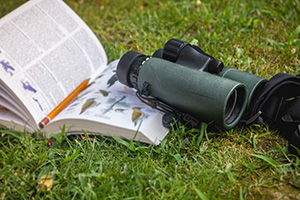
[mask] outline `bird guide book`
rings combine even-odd
[[[161,120],[162,114],[141,102],[135,95],[135,91],[123,85],[117,81],[115,71],[118,61],[114,61],[108,64],[106,54],[101,44],[97,38],[84,22],[61,0],[30,0],[0,20],[0,124],[12,129],[21,131],[25,130],[32,132],[39,129],[39,122],[64,100],[73,90],[85,80],[90,78],[90,85],[84,90],[41,130],[47,137],[52,133],[60,133],[64,125],[67,133],[82,133],[82,129],[88,133],[118,137],[158,145],[168,132],[162,125]]]

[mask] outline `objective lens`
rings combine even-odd
[[[229,124],[231,123],[238,117],[244,102],[245,92],[246,91],[240,88],[236,88],[230,96],[228,101],[226,105],[224,119],[225,123]]]
[[[226,104],[225,115],[224,117],[225,119],[226,122],[232,114],[236,105],[237,101],[237,91],[235,90],[233,94],[230,96],[227,106]]]

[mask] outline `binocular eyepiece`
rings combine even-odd
[[[133,88],[138,89],[138,84],[137,86],[139,72],[142,65],[146,60],[150,58],[150,56],[147,56],[137,52],[131,51],[129,51],[123,55],[118,64],[117,70],[116,72],[119,82],[130,87],[135,87]]]
[[[222,71],[224,66],[222,62],[216,59],[212,56],[206,53],[199,47],[177,39],[171,39],[164,45],[163,49],[160,49],[156,51],[153,55],[153,57],[161,58],[178,64],[187,67],[201,71],[205,71],[207,72],[216,74]]]
[[[116,72],[119,82],[128,86],[136,89],[138,94],[145,96],[150,96],[163,103],[183,113],[186,113],[200,121],[209,122],[213,121],[219,125],[227,129],[233,128],[240,121],[249,102],[258,87],[264,83],[264,79],[251,74],[230,68],[224,66],[222,62],[204,52],[201,48],[179,40],[171,39],[165,45],[163,49],[159,49],[151,56],[147,56],[143,54],[132,51],[125,53],[119,61]]]

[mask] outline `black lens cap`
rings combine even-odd
[[[134,61],[139,57],[144,56],[146,56],[142,54],[134,51],[128,51],[122,56],[118,64],[116,74],[119,81],[120,82],[130,87],[133,87],[129,77],[131,68],[134,63]]]

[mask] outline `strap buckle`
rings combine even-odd
[[[260,111],[257,112],[257,113],[250,118],[245,122],[247,126],[248,125],[249,125],[255,122],[256,121],[258,121],[260,123],[261,120],[259,119],[261,114],[263,113]]]

